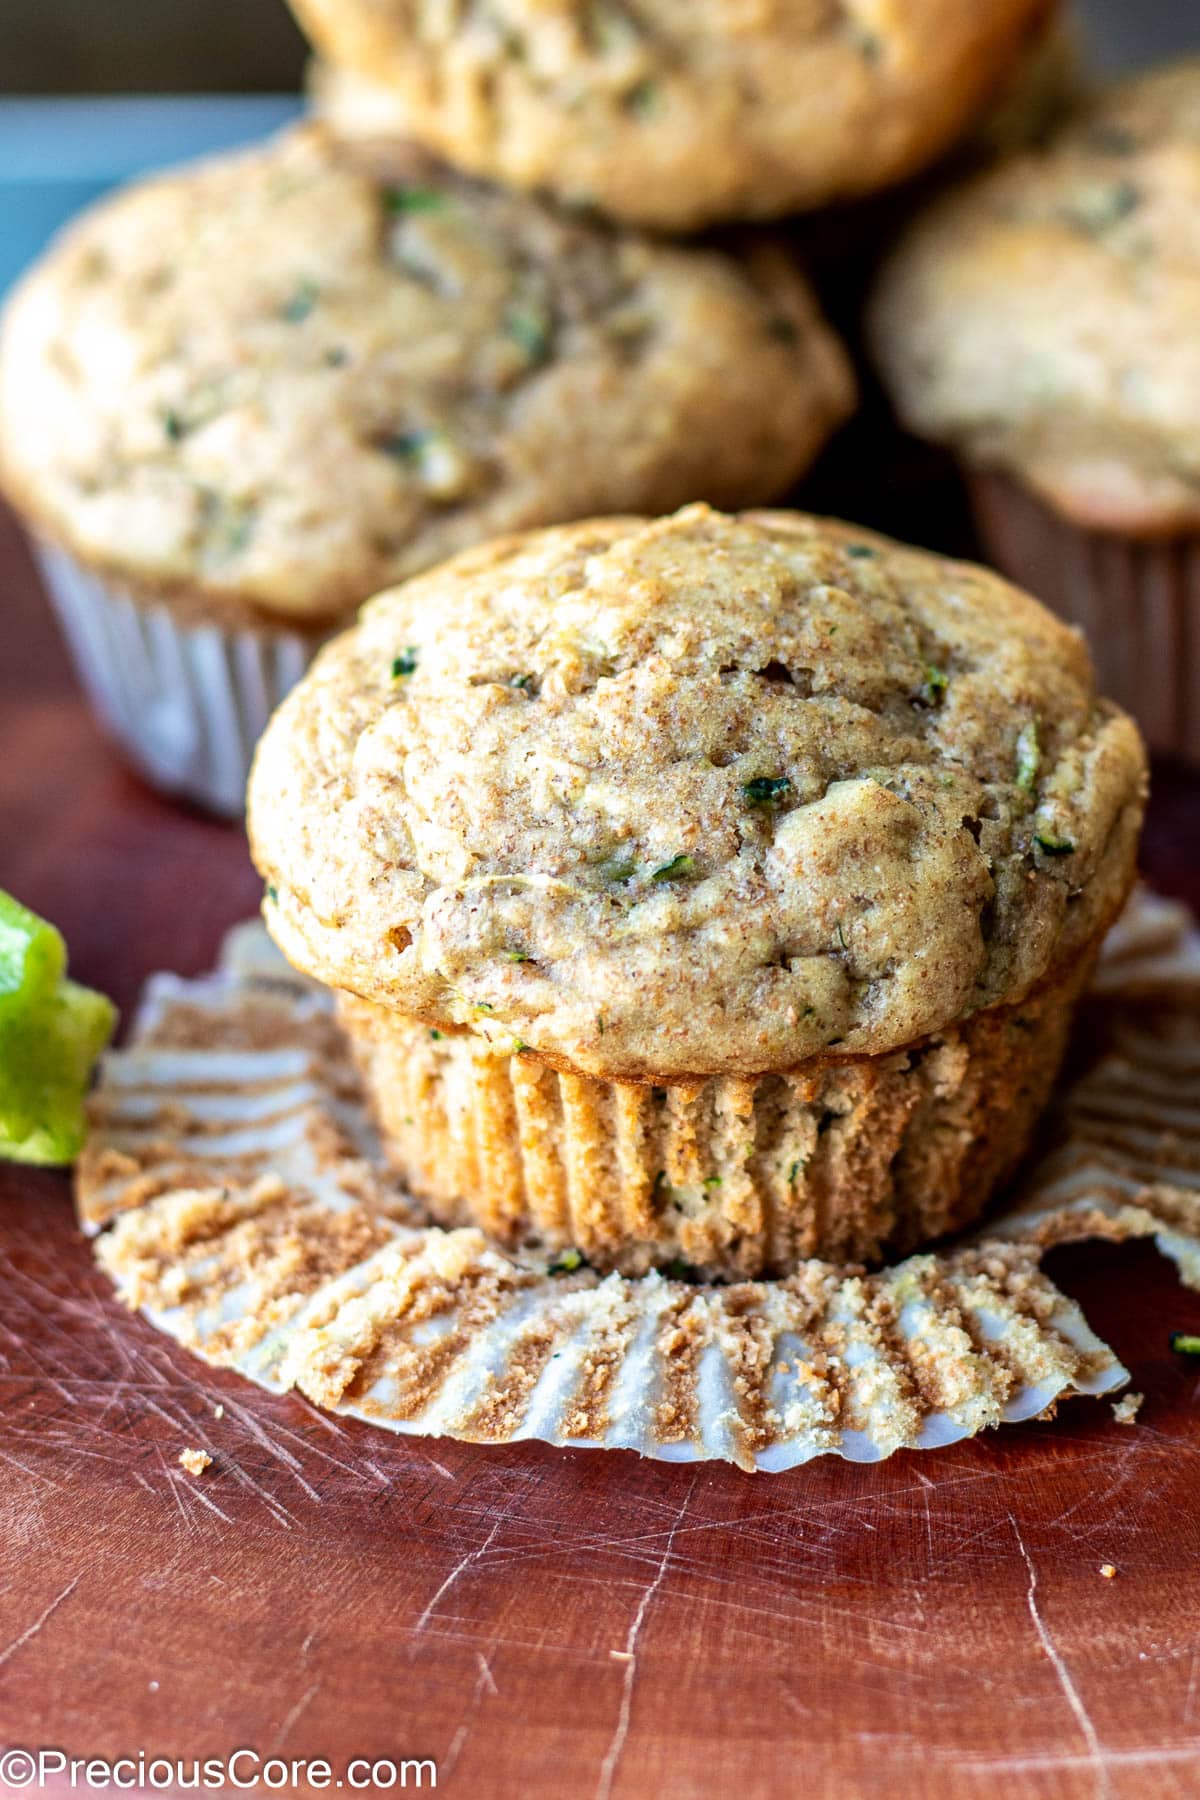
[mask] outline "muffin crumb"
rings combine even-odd
[[[213,1459],[209,1453],[201,1449],[188,1447],[181,1451],[178,1460],[181,1467],[189,1474],[198,1477],[211,1465]]]

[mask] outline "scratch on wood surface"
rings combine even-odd
[[[415,1446],[411,1445],[405,1446],[415,1452],[426,1464],[437,1472],[439,1476],[452,1481],[456,1479],[452,1471],[439,1462],[425,1451],[417,1451]]]
[[[264,1505],[278,1523],[290,1530],[299,1521],[288,1510],[284,1503],[257,1482],[232,1458],[227,1458],[224,1465],[232,1476],[253,1493]]]
[[[464,1722],[455,1732],[441,1764],[440,1775],[443,1785],[454,1770],[462,1750],[470,1735],[470,1728]]]
[[[922,1493],[928,1574],[932,1575],[937,1566],[937,1559],[935,1547],[930,1498],[930,1490],[927,1486]]]
[[[298,1392],[293,1392],[291,1397],[295,1403],[303,1408],[310,1423],[314,1424],[325,1430],[327,1434],[340,1439],[348,1435],[346,1424],[335,1416],[323,1411]]]
[[[235,1522],[232,1517],[223,1510],[209,1494],[202,1491],[193,1483],[182,1483],[182,1478],[169,1470],[170,1478],[177,1488],[183,1485],[189,1499],[206,1507],[224,1522],[232,1526]]]
[[[281,1750],[292,1730],[321,1688],[322,1684],[318,1679],[297,1700],[286,1715],[272,1743],[272,1751],[275,1755]]]
[[[315,1455],[323,1462],[341,1471],[361,1484],[363,1467],[367,1468],[386,1486],[386,1477],[382,1476],[375,1465],[365,1458],[360,1464],[346,1462],[318,1444],[310,1442],[298,1433],[285,1426],[277,1423],[277,1430],[300,1446],[306,1454]],[[294,1469],[289,1465],[289,1470],[320,1503],[325,1498],[305,1482],[299,1472],[302,1465],[293,1458]],[[244,1409],[231,1401],[227,1403],[228,1409],[244,1420]],[[288,1453],[279,1450],[279,1454],[287,1458]]]
[[[1182,1718],[1184,1724],[1190,1723],[1192,1718],[1197,1680],[1197,1673],[1200,1668],[1200,1653],[1192,1652],[1189,1678]]]
[[[439,1768],[439,1779],[444,1785],[452,1772],[470,1735],[474,1718],[485,1690],[494,1695],[499,1694],[487,1660],[481,1652],[475,1652],[480,1668],[466,1716],[455,1732]]]
[[[78,1585],[80,1578],[77,1574],[43,1610],[31,1624],[4,1648],[0,1650],[0,1667],[4,1664],[39,1633],[53,1614],[69,1597]]]
[[[189,1432],[191,1428],[191,1422],[186,1412],[175,1412],[166,1407],[148,1393],[141,1398],[146,1409],[172,1428],[173,1431]]]
[[[308,1497],[320,1504],[323,1496],[304,1477],[299,1459],[265,1430],[250,1409],[230,1399],[226,1402],[227,1410],[236,1416],[247,1432],[276,1459],[284,1466]],[[285,1427],[278,1427],[281,1434],[290,1436]]]
[[[485,1541],[463,1557],[444,1579],[420,1615],[414,1627],[414,1635],[419,1635],[425,1628],[441,1600],[463,1573],[483,1557],[498,1534],[503,1518],[495,1521]]]
[[[950,1757],[943,1753],[941,1759],[951,1761],[974,1774],[998,1772],[1013,1774],[1075,1770],[1097,1767],[1093,1754],[1051,1751],[1010,1756],[963,1756],[957,1751]],[[1102,1750],[1103,1766],[1172,1765],[1187,1762],[1200,1769],[1200,1743],[1179,1746],[1148,1746],[1123,1750]]]
[[[642,1593],[626,1638],[624,1649],[627,1656],[617,1723],[601,1766],[595,1800],[609,1800],[618,1766],[629,1731],[637,1669],[637,1646],[643,1623],[652,1602],[667,1574],[674,1548],[675,1540],[685,1517],[699,1477],[698,1471],[693,1477],[678,1513],[668,1532],[666,1543],[655,1574]]]
[[[1105,1765],[1104,1751],[1093,1722],[1085,1706],[1065,1661],[1043,1619],[1037,1601],[1037,1572],[1014,1515],[1010,1512],[1008,1517],[1028,1572],[1027,1606],[1042,1648],[1055,1673],[1068,1705],[1088,1746],[1088,1759],[1096,1768],[1097,1778],[1096,1793],[1107,1796],[1111,1791],[1111,1785]]]
[[[40,1470],[31,1468],[16,1457],[0,1450],[0,1461],[10,1464],[32,1479],[36,1479],[55,1489],[61,1489],[63,1484],[55,1481]]]
[[[191,1529],[194,1522],[183,1497],[180,1493],[174,1470],[168,1466],[160,1446],[156,1445],[155,1449],[170,1494],[185,1526]]]

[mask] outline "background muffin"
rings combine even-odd
[[[861,195],[898,181],[930,161],[968,126],[1004,80],[1051,6],[1048,0],[910,0],[830,6],[774,0],[748,8],[737,0],[707,0],[701,5],[655,0],[634,9],[606,0],[499,0],[485,8],[431,8],[406,0],[293,0],[294,10],[325,58],[313,85],[318,102],[343,129],[387,129],[411,135],[467,169],[640,224],[677,232],[722,219],[762,218]]]
[[[887,267],[873,307],[873,343],[902,417],[913,429],[957,447],[971,470],[981,530],[995,559],[1088,631],[1104,686],[1136,711],[1153,747],[1200,758],[1200,311],[1200,62],[1190,62],[1115,88],[1075,115],[1044,149],[1009,160],[940,201],[912,228]]]
[[[1081,639],[998,577],[798,514],[751,514],[735,521],[696,506],[664,521],[602,520],[486,545],[372,602],[355,628],[326,649],[267,730],[251,781],[250,829],[271,931],[294,963],[352,997],[345,1010],[394,1160],[436,1213],[634,1269],[678,1256],[710,1272],[778,1272],[805,1255],[856,1257],[913,1245],[972,1215],[1021,1151],[1059,1062],[1072,1001],[1130,882],[1142,800],[1143,756],[1132,723],[1097,697]]]
[[[237,811],[250,747],[272,704],[323,634],[370,592],[496,530],[575,516],[603,507],[670,506],[698,494],[742,502],[787,488],[852,404],[852,376],[802,277],[782,252],[761,245],[741,264],[717,253],[672,250],[559,215],[537,202],[472,183],[400,145],[342,144],[314,126],[291,131],[266,146],[141,184],[90,212],[22,283],[7,310],[0,349],[0,478],[43,539],[69,554],[48,564],[105,710],[153,775]]]
[[[1059,10],[1052,11],[1040,30],[1032,38],[991,103],[959,148],[959,154],[964,162],[1022,150],[1038,143],[1057,125],[1061,124],[1071,109],[1081,104],[1089,88],[1088,61],[1077,19]]]

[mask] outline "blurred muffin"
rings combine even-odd
[[[322,654],[266,730],[250,781],[250,826],[269,928],[288,958],[336,989],[394,1165],[439,1219],[633,1271],[679,1259],[711,1275],[782,1273],[803,1257],[867,1258],[912,1248],[974,1217],[1022,1153],[1060,1063],[1074,1002],[1132,879],[1144,784],[1144,755],[1132,722],[1097,696],[1083,640],[997,576],[798,513],[722,515],[697,505],[664,520],[610,519],[498,540],[381,596]]]
[[[412,136],[466,169],[523,188],[545,189],[571,205],[594,207],[618,219],[667,231],[687,231],[720,220],[770,217],[859,196],[899,181],[931,161],[982,112],[1052,8],[1049,0],[857,0],[850,6],[797,4],[797,0],[705,0],[703,5],[647,0],[635,9],[611,0],[509,0],[466,9],[416,5],[413,0],[291,0],[322,58],[312,86],[318,105],[344,130],[384,130]]]
[[[1153,748],[1200,759],[1200,141],[1200,60],[1119,85],[1081,110],[1038,151],[1012,158],[945,197],[918,221],[886,267],[873,306],[872,336],[880,365],[904,421],[919,433],[956,447],[969,469],[981,531],[994,559],[1089,633],[1102,685],[1136,713]]]
[[[145,182],[94,209],[53,247],[10,300],[0,340],[0,483],[46,545],[46,567],[85,679],[115,732],[157,782],[228,811],[240,811],[249,754],[267,716],[323,637],[371,592],[498,530],[581,516],[599,508],[668,507],[699,495],[734,504],[771,496],[793,483],[852,405],[854,379],[801,274],[780,249],[759,245],[742,264],[714,252],[676,250],[557,214],[539,202],[472,183],[400,144],[338,143],[323,127],[303,127],[255,149]]]
[[[981,159],[1026,148],[1037,143],[1064,121],[1069,111],[1082,104],[1088,91],[1085,54],[1076,21],[1054,10],[1035,35],[997,93],[991,105],[961,146],[965,159]]]

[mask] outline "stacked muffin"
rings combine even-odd
[[[793,0],[708,0],[701,6],[675,0],[550,0],[490,0],[488,5],[428,5],[416,0],[291,0],[321,54],[313,85],[319,107],[345,129],[398,130],[475,173],[661,231],[686,231],[721,221],[779,216],[877,192],[925,167],[979,119],[1053,11],[1054,0],[908,0],[894,3],[806,4]]]
[[[967,467],[982,538],[997,562],[1087,631],[1105,688],[1135,710],[1154,748],[1200,762],[1200,211],[1200,62],[1193,61],[1120,84],[1077,109],[1041,146],[1007,158],[939,200],[906,234],[885,270],[873,307],[873,338],[879,361],[903,418],[917,431],[955,446]]]
[[[321,640],[378,587],[494,531],[616,507],[673,505],[697,493],[740,504],[786,488],[849,410],[854,388],[845,355],[819,316],[803,277],[782,251],[763,245],[741,262],[708,250],[674,249],[562,215],[539,201],[471,182],[402,143],[347,142],[310,123],[254,150],[144,183],[93,210],[24,281],[8,308],[0,353],[0,466],[7,491],[34,524],[82,673],[106,716],[153,779],[225,811],[240,812],[250,751],[268,715]]]
[[[803,277],[781,250],[762,245],[741,263],[711,251],[673,249],[564,216],[535,200],[471,182],[402,143],[344,142],[319,125],[304,125],[260,148],[141,184],[86,216],[23,283],[8,309],[0,352],[0,462],[6,487],[47,547],[46,568],[86,677],[116,729],[156,780],[226,811],[241,811],[249,754],[267,716],[321,640],[377,588],[495,531],[616,507],[673,505],[697,493],[744,504],[789,485],[849,409],[854,386],[843,351],[819,316]]]
[[[321,642],[370,592],[491,533],[616,509],[665,510],[698,497],[727,507],[758,503],[787,492],[854,404],[851,369],[787,252],[762,242],[733,254],[651,244],[630,227],[685,231],[714,220],[749,220],[868,192],[905,177],[963,132],[1009,75],[1050,10],[1050,0],[992,0],[970,9],[936,0],[903,9],[717,5],[704,9],[510,0],[485,8],[432,8],[395,0],[305,0],[299,10],[325,60],[316,88],[328,124],[307,123],[267,145],[142,183],[93,210],[57,243],[11,299],[0,341],[0,484],[30,523],[83,680],[115,735],[156,784],[229,813],[240,810],[249,755],[267,717]]]

